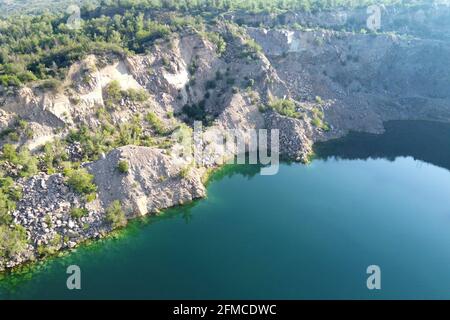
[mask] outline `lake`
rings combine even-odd
[[[208,198],[183,207],[167,210],[162,216],[134,221],[114,239],[106,239],[79,248],[74,252],[39,263],[12,274],[5,274],[0,281],[0,299],[9,299],[297,299],[383,299],[450,298],[450,124],[418,121],[396,121],[386,123],[386,133],[381,135],[352,133],[344,138],[316,145],[316,157],[309,165],[282,163],[278,175],[261,177],[258,166],[244,165],[230,165],[216,172],[208,185]],[[81,290],[66,289],[66,268],[73,263],[81,268]],[[381,270],[381,290],[368,290],[366,284],[368,265],[378,265]]]

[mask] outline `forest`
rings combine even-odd
[[[264,0],[102,0],[98,7],[95,2],[89,2],[81,7],[80,12],[73,12],[44,10],[41,14],[31,15],[14,14],[0,19],[0,85],[4,87],[17,87],[36,80],[41,80],[40,85],[45,88],[52,88],[58,86],[58,80],[62,79],[70,65],[89,53],[112,52],[120,54],[135,53],[145,53],[156,39],[163,39],[187,26],[196,27],[205,23],[213,23],[217,17],[226,12],[241,10],[248,12],[281,12],[289,10],[312,12],[331,9],[337,7],[360,7],[373,3],[391,5],[417,5],[424,1],[410,1],[388,0],[379,1],[367,0],[280,0],[276,1]],[[158,21],[153,13],[161,11],[172,14],[167,21]],[[71,28],[70,19],[78,19],[80,23],[79,28]],[[62,8],[61,2],[56,8]]]

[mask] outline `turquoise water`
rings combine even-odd
[[[63,257],[55,258],[13,275],[7,275],[0,282],[0,298],[65,299],[82,298],[149,299],[305,299],[360,298],[367,299],[390,298],[450,298],[450,173],[445,161],[450,153],[450,125],[421,122],[393,122],[387,124],[387,132],[383,135],[352,134],[346,138],[316,146],[320,156],[309,165],[282,164],[279,173],[273,176],[260,176],[258,166],[229,166],[218,172],[208,186],[208,198],[185,207],[168,210],[162,217],[133,222],[117,239],[109,239],[81,248]],[[66,267],[72,264],[80,265],[82,274],[81,291],[69,291],[66,287]],[[366,267],[374,264],[380,266],[382,290],[370,292],[366,287]]]

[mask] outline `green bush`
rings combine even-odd
[[[20,137],[18,133],[14,131],[15,132],[11,132],[8,136],[8,139],[13,142],[18,142],[20,139]]]
[[[315,99],[316,103],[321,104],[323,104],[323,101],[321,97],[320,96],[316,96]]]
[[[10,144],[5,144],[2,149],[2,154],[3,152],[2,159],[10,162],[13,164],[18,164],[19,162],[19,160],[17,152],[16,147]]]
[[[146,101],[149,97],[148,93],[143,89],[138,89],[130,88],[126,90],[121,89],[121,84],[116,80],[112,80],[105,88],[105,105],[109,108],[113,108],[120,103],[122,99],[127,99],[133,102],[142,102]]]
[[[206,116],[205,104],[204,100],[202,103],[202,101],[197,104],[194,104],[190,105],[186,104],[182,109],[183,113],[187,115],[189,118],[193,120],[204,121]]]
[[[255,40],[251,39],[247,39],[244,43],[244,49],[241,55],[244,58],[251,57],[249,58],[255,59],[257,58],[257,54],[262,52],[262,48]]]
[[[22,226],[16,225],[12,227],[5,225],[0,225],[0,258],[7,259],[11,258],[18,254],[22,253],[26,249],[28,241],[27,240],[26,230]]]
[[[124,160],[120,161],[119,162],[117,168],[120,173],[128,173],[129,169],[129,166],[127,161],[122,161]]]
[[[20,172],[20,176],[23,177],[29,177],[34,175],[38,173],[38,159],[30,154],[29,150],[27,149],[22,149],[19,153],[18,158],[19,156],[19,164],[23,166]]]
[[[220,34],[213,32],[208,32],[207,31],[206,36],[210,42],[211,41],[216,47],[216,52],[218,55],[222,55],[225,52],[226,48],[226,43],[225,41]]]
[[[145,116],[145,120],[150,124],[157,134],[163,135],[167,133],[167,129],[166,129],[164,124],[162,120],[153,112],[150,112]]]
[[[71,217],[76,218],[80,218],[88,215],[88,210],[84,208],[80,208],[77,207],[73,208],[72,208],[70,212]]]
[[[10,176],[5,178],[0,178],[0,225],[5,224],[9,224],[12,220],[11,212],[16,209],[16,201],[20,200],[22,196],[22,190],[16,186],[12,178]]]
[[[192,163],[183,167],[179,172],[179,176],[184,179],[188,178],[189,174],[190,174],[193,167],[193,165]]]
[[[93,201],[97,198],[97,194],[94,192],[92,193],[91,193],[87,195],[86,196],[86,202],[88,203]]]
[[[312,109],[313,117],[311,123],[312,125],[325,131],[329,131],[330,129],[328,125],[324,120],[324,115],[323,111],[318,109],[319,108],[314,108]]]
[[[38,165],[38,159],[34,156],[31,155],[28,149],[24,148],[18,153],[16,147],[10,144],[5,144],[3,147],[1,160],[7,161],[16,166],[21,166],[21,171],[20,169],[19,175],[23,177],[28,177],[34,175],[38,172],[37,163]]]
[[[7,224],[11,223],[12,219],[11,212],[15,209],[16,205],[14,201],[11,201],[8,196],[3,193],[0,193],[0,225]]]
[[[63,162],[69,160],[69,157],[66,150],[65,145],[66,147],[65,141],[57,139],[50,143],[46,143],[43,148],[44,153],[43,157],[43,161],[47,170],[47,174],[51,174],[55,172],[54,168],[60,168]]]
[[[278,100],[274,100],[269,103],[268,107],[273,109],[279,113],[279,114],[293,118],[300,118],[300,113],[296,111],[296,107],[294,102],[292,100],[284,99],[276,99]]]
[[[40,256],[50,256],[56,254],[57,252],[61,247],[62,243],[64,239],[63,238],[60,234],[55,234],[55,236],[51,239],[47,245],[40,245],[37,247],[37,251]]]
[[[68,16],[58,7],[57,13],[21,15],[16,14],[3,18],[0,27],[1,40],[0,57],[0,86],[19,86],[29,81],[62,79],[70,65],[89,54],[100,54],[104,53],[122,55],[130,53],[144,53],[151,49],[156,40],[168,38],[172,31],[206,30],[204,21],[213,24],[225,11],[262,12],[279,14],[288,10],[305,12],[326,10],[339,7],[349,8],[361,5],[361,1],[326,1],[296,0],[271,1],[265,0],[244,1],[240,0],[189,1],[148,0],[123,0],[119,1],[97,1],[101,7],[92,6],[83,8],[83,23],[78,33],[70,29],[65,22]],[[207,36],[217,47],[217,52],[222,53],[226,47],[226,43],[218,33],[208,31]],[[243,31],[238,25],[227,23],[230,34],[234,37],[242,37]],[[35,5],[24,6],[24,12],[43,12],[42,8],[52,1],[26,1],[30,4],[36,2],[43,3],[38,11],[34,11]],[[249,39],[246,50],[248,54],[259,51],[260,47]],[[236,23],[249,22],[244,19],[237,19]],[[393,3],[386,0],[381,3]],[[294,24],[294,28],[302,28]],[[399,3],[398,6],[406,6]]]
[[[115,105],[118,104],[123,97],[121,88],[120,83],[116,80],[114,80],[107,84],[105,88],[105,94],[106,96],[105,101],[105,105],[109,108],[114,108]]]
[[[189,64],[188,68],[189,74],[192,76],[196,74],[194,73],[196,73],[198,69],[198,65],[196,61],[197,60],[194,60]]]
[[[94,176],[90,174],[84,169],[78,169],[76,170],[70,169],[65,172],[68,179],[67,182],[72,189],[78,193],[87,195],[96,192],[97,188],[93,181]]]
[[[106,213],[106,220],[111,224],[114,229],[117,228],[123,227],[127,225],[127,219],[120,203],[117,199],[107,208]]]
[[[217,84],[215,80],[208,80],[205,85],[205,89],[207,90],[214,89],[217,87]]]
[[[146,101],[149,97],[147,92],[143,89],[137,89],[131,88],[127,90],[122,92],[123,95],[131,101],[136,102],[142,102]]]
[[[62,82],[56,79],[47,79],[43,81],[38,85],[38,88],[45,90],[49,90],[54,91],[58,90],[59,87],[60,89],[61,83]]]

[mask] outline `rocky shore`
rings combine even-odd
[[[183,204],[206,195],[205,188],[201,181],[203,171],[193,168],[183,177],[179,175],[183,165],[175,164],[172,158],[164,154],[162,150],[150,148],[133,146],[126,146],[112,151],[103,159],[87,165],[90,171],[94,173],[96,184],[98,188],[96,199],[87,203],[85,197],[75,192],[67,185],[67,181],[62,174],[47,175],[42,173],[29,179],[20,180],[17,184],[23,191],[23,196],[17,203],[17,207],[12,213],[14,224],[22,226],[26,231],[29,242],[26,249],[8,261],[0,260],[0,271],[17,266],[25,262],[35,260],[49,254],[53,254],[60,250],[69,249],[89,239],[98,239],[108,234],[113,228],[110,222],[106,220],[105,210],[115,199],[120,201],[128,219],[152,213],[156,213],[165,208]],[[125,173],[119,172],[117,168],[119,161],[127,161],[130,169]],[[86,214],[80,217],[75,217],[72,212],[73,208],[86,208]]]
[[[207,196],[202,177],[209,168],[218,166],[212,159],[202,159],[195,165],[192,160],[178,158],[171,154],[171,147],[177,140],[175,133],[191,134],[194,119],[202,122],[206,133],[229,130],[279,129],[281,157],[306,162],[315,142],[340,137],[352,130],[378,133],[383,132],[383,121],[416,119],[450,121],[450,69],[442,67],[450,65],[450,44],[447,36],[437,37],[435,31],[429,38],[415,25],[411,37],[396,34],[338,31],[334,26],[335,17],[330,13],[320,19],[312,15],[286,14],[286,25],[278,26],[275,17],[264,14],[247,16],[240,13],[220,19],[207,34],[188,29],[173,34],[165,41],[157,41],[146,53],[123,55],[114,53],[89,55],[69,67],[67,76],[58,90],[44,90],[35,84],[17,88],[0,88],[0,146],[10,145],[30,151],[40,166],[31,177],[22,177],[12,158],[0,153],[5,176],[14,177],[14,182],[22,192],[22,197],[16,201],[8,227],[19,226],[26,234],[26,247],[18,253],[0,256],[0,272],[75,246],[86,240],[100,238],[114,229],[107,209],[119,202],[126,220],[148,214],[157,214],[161,210]],[[96,190],[87,195],[73,190],[63,172],[68,163],[92,174]],[[226,48],[220,49],[211,34],[220,35],[226,40]],[[404,16],[397,11],[391,15],[389,28],[395,28],[394,20]],[[307,20],[312,28],[294,28],[290,25]],[[240,26],[232,22],[238,19],[255,22]],[[57,151],[58,142],[67,144],[64,152]],[[330,21],[324,25],[313,25],[318,21]],[[357,11],[352,14],[359,18],[364,12]],[[434,23],[425,25],[430,29],[437,28]]]

